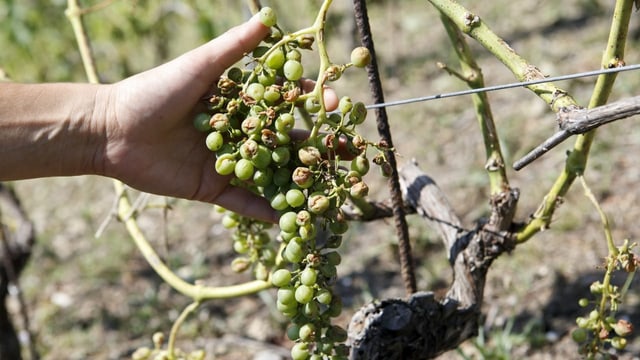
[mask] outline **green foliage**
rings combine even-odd
[[[180,1],[174,0],[151,1],[147,0],[109,2],[107,6],[84,16],[84,21],[95,54],[98,71],[103,82],[114,82],[157,65],[215,37],[246,18],[242,3],[230,0],[218,1],[214,10],[209,1],[199,0]],[[71,27],[65,15],[66,0],[1,0],[0,8],[0,65],[13,80],[26,82],[87,81]],[[87,8],[100,5],[101,1],[83,1],[80,6]]]

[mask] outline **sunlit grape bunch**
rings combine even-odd
[[[233,247],[239,255],[231,266],[239,272],[252,268],[256,279],[270,281],[277,289],[277,307],[292,323],[288,330],[288,337],[296,342],[291,351],[293,359],[339,359],[347,357],[346,330],[330,322],[341,313],[342,302],[333,289],[341,257],[338,250],[348,226],[341,206],[349,199],[362,199],[370,190],[362,178],[371,168],[366,149],[371,147],[379,152],[373,160],[384,172],[388,170],[383,154],[384,144],[373,144],[358,134],[355,128],[364,122],[368,111],[362,102],[354,102],[348,97],[341,97],[337,111],[328,113],[324,100],[325,83],[339,79],[344,71],[351,66],[365,67],[371,58],[367,48],[355,48],[348,64],[334,64],[329,60],[323,40],[316,42],[323,30],[324,22],[317,20],[311,27],[287,34],[278,27],[275,11],[265,7],[258,13],[264,25],[271,27],[271,33],[261,46],[253,51],[244,67],[233,67],[218,82],[214,95],[208,99],[209,113],[200,115],[195,122],[196,129],[208,133],[205,144],[216,156],[214,171],[222,175],[233,175],[232,184],[249,189],[265,197],[280,215],[277,239],[269,238],[266,224],[229,213],[225,214],[223,222],[226,227],[235,229]],[[317,46],[321,65],[312,91],[303,91],[302,79],[305,74],[302,59],[303,53],[311,52]],[[309,132],[301,133],[295,129],[298,110],[305,111],[313,116],[313,125]],[[327,10],[324,6],[317,19],[324,19]]]

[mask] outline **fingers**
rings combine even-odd
[[[328,86],[323,86],[323,94],[325,106],[326,110],[330,112],[334,110],[338,107],[339,101],[338,97],[334,89]],[[305,93],[313,91],[316,83],[315,81],[308,79],[301,79],[301,85],[302,89]]]
[[[266,36],[269,32],[269,28],[265,27],[255,15],[248,21],[227,31],[222,35],[212,40],[206,44],[188,53],[196,68],[195,70],[202,74],[206,74],[208,79],[211,82],[217,79],[227,68],[231,66],[239,60],[246,54],[252,51]]]

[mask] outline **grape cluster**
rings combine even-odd
[[[366,48],[356,48],[351,55],[351,63],[334,65],[325,57],[314,90],[305,94],[300,83],[305,71],[301,60],[303,51],[312,49],[318,28],[285,35],[277,25],[277,19],[272,9],[264,8],[260,11],[260,20],[272,30],[264,44],[255,49],[247,66],[231,68],[218,82],[213,96],[208,99],[209,113],[197,116],[194,126],[207,134],[205,144],[216,156],[215,171],[222,175],[233,175],[232,184],[247,188],[265,197],[280,214],[277,241],[272,241],[267,233],[268,225],[230,213],[224,216],[223,224],[229,228],[236,228],[233,247],[239,255],[231,265],[236,271],[243,271],[252,268],[257,279],[270,281],[277,289],[277,308],[292,321],[287,337],[296,342],[291,351],[293,359],[343,359],[348,355],[348,349],[343,343],[348,335],[344,329],[330,322],[341,313],[342,302],[333,289],[341,257],[337,250],[348,227],[341,208],[347,199],[360,199],[367,195],[368,187],[362,179],[371,166],[365,150],[371,145],[380,152],[372,159],[385,172],[390,171],[383,155],[384,145],[370,143],[356,133],[356,127],[366,119],[367,111],[363,103],[353,101],[348,97],[341,98],[336,112],[328,113],[323,99],[324,83],[339,79],[344,70],[352,66],[365,67],[371,56]],[[314,115],[313,126],[308,137],[302,140],[294,130],[296,108]]]

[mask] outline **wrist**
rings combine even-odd
[[[99,114],[100,85],[60,83],[56,84],[2,84],[0,100],[0,161],[3,171],[1,180],[12,180],[51,176],[64,176],[88,174],[98,174],[100,169],[96,165],[97,155],[104,141],[104,121]]]

